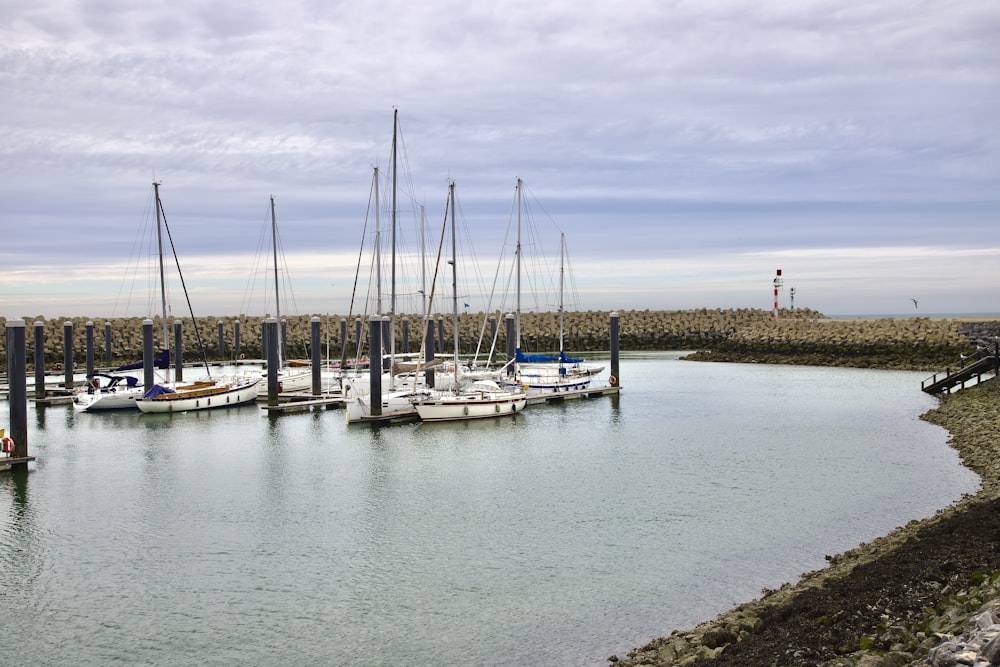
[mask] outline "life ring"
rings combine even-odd
[[[2,449],[2,452],[8,454],[13,454],[15,448],[15,444],[12,438],[6,436],[2,438],[2,444],[0,444],[0,449]]]
[[[609,378],[609,384],[612,386],[617,386],[618,382],[616,376],[612,375]]]
[[[244,360],[246,355],[241,353],[239,356],[239,360]]]

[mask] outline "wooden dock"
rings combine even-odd
[[[13,466],[25,464],[36,460],[36,457],[32,456],[27,456],[25,457],[0,457],[0,472],[11,470]]]
[[[528,397],[528,405],[563,402],[569,400],[575,400],[613,395],[617,396],[622,389],[618,384],[613,386],[591,387],[580,389],[533,395]]]
[[[287,413],[309,411],[313,409],[331,409],[345,407],[345,398],[339,394],[334,394],[322,396],[315,396],[311,393],[301,392],[289,392],[278,394],[279,405],[270,406],[266,402],[266,397],[264,397],[264,403],[261,408],[271,414],[283,414]]]

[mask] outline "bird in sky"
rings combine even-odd
[[[918,307],[918,301],[915,299],[911,298],[912,303],[913,302],[915,309]]]

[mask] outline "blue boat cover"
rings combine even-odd
[[[144,394],[143,398],[154,398],[160,395],[165,394],[176,393],[171,389],[158,384],[154,384],[152,388]]]
[[[163,350],[154,358],[153,367],[161,370],[170,368],[170,355],[169,350]],[[128,370],[135,370],[144,368],[144,361],[139,361],[131,364],[124,365],[114,369],[113,372]]]
[[[549,362],[572,363],[581,363],[585,360],[581,358],[568,358],[564,351],[560,351],[559,356],[530,354],[525,355],[519,347],[516,351],[516,361],[519,363],[540,363]]]

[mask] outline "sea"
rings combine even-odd
[[[0,665],[554,665],[600,665],[675,629],[685,629],[826,565],[826,556],[841,553],[915,519],[925,518],[979,488],[979,478],[961,466],[944,430],[918,418],[937,402],[920,391],[922,373],[817,367],[692,362],[666,352],[624,354],[620,366],[621,395],[534,406],[515,416],[472,422],[384,426],[346,425],[342,409],[271,415],[257,406],[169,415],[75,413],[70,406],[29,406],[29,451],[37,459],[26,473],[0,472]]]

